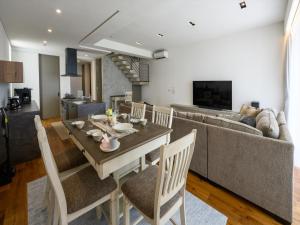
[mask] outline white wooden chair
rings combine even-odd
[[[55,195],[55,205],[53,219],[49,218],[49,222],[56,225],[66,225],[80,216],[93,209],[110,200],[111,202],[111,219],[110,224],[117,225],[116,204],[117,185],[112,177],[106,178],[105,180],[101,180],[98,176],[96,172],[91,166],[84,169],[62,181],[59,179],[58,172],[47,138],[46,133],[44,128],[41,128],[38,132],[38,140],[46,170]]]
[[[173,115],[173,108],[157,106],[154,105],[153,107],[152,116],[152,123],[154,123],[164,127],[171,128],[172,127]],[[146,163],[152,165],[158,164],[159,160],[160,153],[159,149],[157,149],[151,152],[146,155]],[[168,137],[168,144],[170,141],[170,134]]]
[[[135,118],[144,119],[145,117],[146,106],[145,104],[132,102],[131,113],[131,117]]]
[[[186,225],[185,216],[185,190],[187,175],[193,153],[197,131],[193,129],[191,133],[176,141],[168,145],[165,145],[160,148],[160,154],[161,160],[158,166],[151,166],[142,172],[129,179],[122,185],[121,189],[124,195],[124,217],[125,225],[130,225],[130,208],[131,206],[135,207],[146,220],[149,223],[153,225],[160,225],[164,224],[169,220],[175,223],[171,218],[179,208],[180,210],[181,225]],[[143,219],[141,217],[132,224],[136,224]]]
[[[57,166],[60,178],[63,179],[85,168],[90,165],[82,153],[81,153],[80,149],[74,148],[72,148],[58,154],[54,155],[54,159]],[[42,128],[44,128],[43,126],[39,115],[36,115],[34,119],[35,125],[36,130],[38,131]]]

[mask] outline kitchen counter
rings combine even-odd
[[[19,116],[25,113],[34,113],[39,114],[40,110],[35,101],[33,101],[29,104],[24,104],[22,107],[22,108],[15,110],[8,110],[7,113],[8,117],[13,116]]]

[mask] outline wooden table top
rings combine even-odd
[[[108,153],[101,151],[100,147],[100,143],[95,142],[92,137],[87,136],[85,132],[81,130],[99,129],[98,127],[88,128],[89,122],[86,122],[84,127],[80,130],[75,127],[71,125],[72,122],[77,120],[65,120],[64,123],[67,128],[70,132],[84,148],[93,158],[97,164],[102,164],[110,160],[131,150],[141,146],[146,143],[160,137],[168,134],[172,132],[172,129],[167,128],[148,122],[145,127],[139,124],[135,124],[134,127],[135,129],[140,130],[139,131],[119,139],[120,145],[119,149],[113,152]]]

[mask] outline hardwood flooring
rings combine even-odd
[[[228,217],[228,221],[227,225],[276,225],[281,224],[252,204],[202,179],[193,173],[188,174],[187,189],[196,196]],[[11,184],[0,187],[0,225],[27,225],[27,183],[45,175],[45,169],[41,158],[17,165],[16,170],[16,174]],[[66,150],[65,149],[74,147],[73,143],[69,140],[61,141],[56,133],[50,124],[56,120],[43,121],[46,128],[50,145],[54,153]],[[300,224],[300,169],[295,167],[294,180],[294,212],[293,225],[297,225]]]

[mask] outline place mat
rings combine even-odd
[[[91,123],[95,126],[99,128],[103,131],[108,133],[109,134],[114,137],[121,138],[122,138],[129,135],[139,131],[137,129],[133,128],[127,131],[128,132],[120,133],[116,132],[111,126],[107,125],[102,122],[97,122],[91,121]]]

